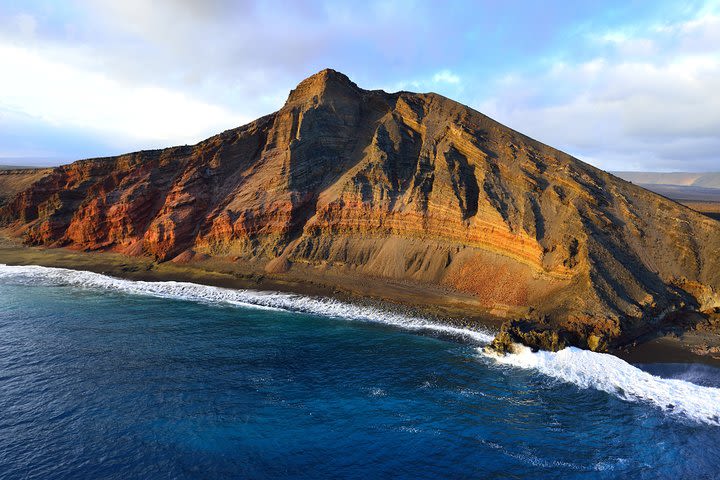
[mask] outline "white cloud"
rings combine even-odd
[[[453,73],[449,70],[445,69],[438,72],[433,76],[432,81],[434,83],[446,83],[450,84],[455,85],[459,84],[461,80],[459,76]]]
[[[19,112],[48,124],[66,128],[84,129],[112,134],[132,143],[144,142],[151,145],[166,145],[176,143],[193,143],[217,132],[245,123],[248,119],[215,105],[196,100],[179,91],[147,85],[131,85],[119,82],[103,74],[56,61],[48,50],[37,52],[24,48],[0,43],[0,56],[5,74],[0,76],[0,110]]]
[[[327,66],[343,71],[362,87],[436,92],[469,104],[513,127],[604,167],[619,163],[652,165],[692,162],[696,169],[712,165],[712,152],[720,152],[718,113],[718,56],[720,52],[720,5],[716,1],[689,18],[687,14],[695,5],[673,8],[659,5],[666,18],[686,14],[681,21],[643,24],[645,15],[633,16],[633,23],[597,33],[607,7],[590,8],[592,22],[570,15],[574,24],[549,18],[572,9],[549,5],[517,13],[497,2],[441,10],[426,2],[371,0],[362,4],[318,0],[278,3],[249,0],[125,0],[72,0],[56,5],[51,2],[17,2],[0,7],[0,55],[4,62],[0,85],[0,138],[5,152],[12,141],[10,116],[2,118],[3,110],[23,114],[24,143],[16,151],[53,153],[53,143],[67,155],[76,155],[83,131],[103,145],[115,138],[118,153],[138,147],[191,142],[279,108],[297,81]],[[68,130],[78,141],[62,144],[57,140]],[[537,12],[554,13],[539,23]],[[435,35],[417,35],[431,29]]]
[[[520,74],[506,75],[496,83],[495,93],[491,99],[479,102],[479,110],[548,144],[561,148],[578,157],[607,169],[649,169],[720,170],[720,76],[720,17],[709,14],[684,22],[664,25],[662,29],[655,27],[630,35],[627,31],[607,33],[595,39],[603,43],[605,49],[594,57],[575,62],[558,62],[531,78]]]
[[[32,37],[35,33],[37,26],[37,22],[34,16],[27,14],[24,13],[13,16],[12,22],[20,35],[23,37]]]
[[[432,91],[454,99],[460,99],[464,90],[464,84],[460,76],[447,69],[443,69],[433,74],[417,77],[413,79],[397,82],[387,85],[379,85],[378,87],[391,92],[406,90],[417,92],[428,92]]]

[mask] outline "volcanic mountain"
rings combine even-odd
[[[299,83],[280,110],[244,126],[221,133],[198,144],[75,162],[55,169],[18,194],[0,212],[3,225],[29,245],[110,251],[174,262],[246,263],[277,277],[312,275],[342,287],[359,279],[401,283],[406,289],[472,298],[472,313],[514,320],[503,330],[528,343],[555,349],[568,342],[598,350],[628,342],[668,321],[668,313],[683,310],[710,311],[720,306],[720,223],[589,165],[504,126],[474,110],[439,95],[363,90],[342,74],[328,68]]]

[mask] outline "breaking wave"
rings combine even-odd
[[[503,356],[481,351],[484,355],[492,357],[500,364],[526,369],[531,369],[553,378],[574,384],[581,388],[594,388],[617,396],[628,401],[638,401],[652,403],[667,413],[683,416],[696,422],[720,426],[720,389],[695,384],[684,380],[663,378],[655,376],[636,367],[615,356],[569,347],[557,352],[538,351],[533,353],[528,347],[520,347],[517,353]]]
[[[37,266],[10,266],[0,263],[0,280],[8,278],[16,281],[47,285],[65,285],[96,290],[108,290],[135,295],[248,307],[273,309],[385,324],[411,330],[459,337],[484,345],[493,339],[493,333],[439,324],[430,320],[382,310],[371,306],[355,305],[328,298],[264,291],[229,289],[186,282],[164,281],[151,282],[126,280],[92,272]],[[557,352],[532,352],[529,348],[519,347],[518,353],[504,356],[488,353],[480,346],[479,351],[499,364],[537,371],[547,376],[585,388],[592,388],[612,394],[629,401],[652,403],[667,413],[679,415],[700,423],[720,426],[720,388],[701,386],[684,380],[662,378],[643,371],[613,355],[596,353],[571,347]]]
[[[181,300],[259,308],[267,308],[391,325],[410,330],[456,336],[480,343],[487,343],[493,339],[492,333],[440,324],[424,318],[413,317],[368,306],[357,305],[322,297],[313,297],[295,294],[241,289],[231,289],[204,285],[187,282],[163,281],[150,282],[128,280],[91,272],[39,266],[10,266],[0,263],[0,279],[10,278],[48,285],[65,285],[98,290],[110,290],[129,294]]]

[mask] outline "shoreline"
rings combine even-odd
[[[265,272],[251,262],[232,262],[228,265],[221,260],[175,264],[171,262],[157,263],[146,257],[133,257],[113,252],[85,252],[62,248],[27,247],[20,245],[16,240],[0,236],[0,263],[15,266],[35,265],[87,271],[135,281],[171,281],[186,282],[232,289],[246,289],[258,291],[272,291],[309,296],[320,296],[358,305],[381,307],[388,310],[413,316],[420,316],[446,325],[471,329],[480,327],[497,333],[504,319],[487,315],[467,313],[474,307],[472,297],[456,294],[451,294],[417,284],[396,282],[350,274],[343,282],[330,282],[339,279],[340,275],[320,275],[301,265],[295,265],[300,271],[293,275],[287,273],[275,274]]]
[[[423,288],[419,285],[388,282],[381,279],[352,279],[344,284],[330,284],[305,269],[301,274],[307,278],[300,280],[297,276],[270,274],[260,271],[249,262],[236,263],[232,269],[216,270],[217,262],[192,263],[179,265],[168,262],[158,264],[146,257],[133,257],[111,252],[82,252],[61,248],[22,247],[15,239],[0,236],[0,262],[9,265],[37,265],[88,271],[135,281],[179,281],[235,289],[247,289],[259,291],[271,291],[332,298],[343,302],[377,307],[414,316],[421,316],[445,325],[471,329],[480,328],[497,333],[504,319],[487,315],[466,315],[472,304],[471,299]],[[700,363],[720,368],[720,339],[718,335],[704,332],[688,331],[680,335],[658,334],[641,339],[638,343],[607,352],[631,363]]]
[[[669,363],[702,364],[720,368],[720,342],[715,334],[693,331],[689,331],[680,335],[668,334],[658,334],[634,346],[619,349],[609,352],[630,363],[637,364]]]

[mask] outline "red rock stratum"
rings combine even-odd
[[[194,258],[245,259],[264,264],[266,271],[281,275],[301,265],[322,267],[325,272],[398,280],[420,287],[471,295],[482,313],[524,321],[536,331],[560,332],[561,340],[598,349],[627,342],[661,324],[666,313],[684,309],[711,311],[720,305],[720,223],[681,205],[622,180],[504,126],[478,112],[439,95],[363,90],[337,71],[324,70],[300,83],[279,111],[193,145],[80,161],[57,168],[16,195],[0,212],[1,221],[30,245],[111,251],[186,262]]]

